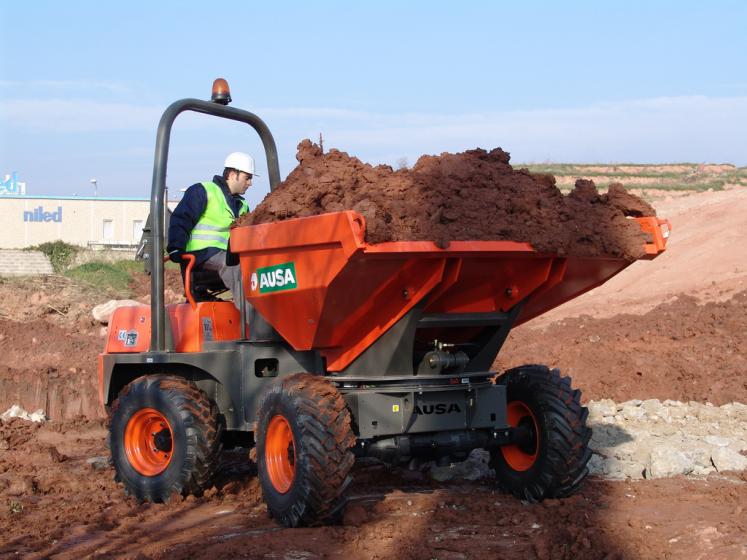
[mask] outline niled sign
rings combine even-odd
[[[41,205],[32,211],[24,211],[23,216],[23,222],[62,222],[62,207],[58,206],[56,211],[51,212],[49,211],[45,211],[43,207]]]

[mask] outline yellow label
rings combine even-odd
[[[392,407],[392,412],[396,413],[399,412],[400,408],[398,404],[394,404]]]

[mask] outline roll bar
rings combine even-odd
[[[232,108],[220,103],[188,98],[173,102],[164,112],[158,126],[154,160],[150,213],[153,222],[150,257],[151,275],[151,333],[150,352],[172,351],[174,348],[166,348],[166,326],[164,300],[164,240],[165,184],[171,128],[177,116],[185,111],[192,111],[241,122],[248,124],[257,132],[264,145],[271,191],[275,188],[280,181],[279,163],[274,139],[268,127],[257,115],[240,109]]]

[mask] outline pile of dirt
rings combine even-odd
[[[90,320],[90,311],[100,294],[91,287],[76,282],[64,276],[53,275],[30,277],[19,279],[0,278],[0,318],[21,322],[26,322],[41,319],[51,323],[85,329]]]
[[[177,269],[169,267],[164,269],[164,300],[166,304],[181,303],[185,301],[184,286],[180,271]],[[143,272],[132,273],[132,279],[127,287],[131,290],[132,298],[143,303],[150,303],[151,299],[151,276]]]
[[[644,201],[630,194],[618,183],[611,185],[607,194],[599,194],[593,182],[579,179],[570,195],[562,195],[552,175],[534,175],[524,169],[516,170],[509,164],[510,155],[499,148],[489,151],[477,149],[455,154],[421,157],[412,169],[394,170],[387,165],[372,166],[335,149],[324,154],[318,145],[306,140],[299,143],[297,157],[299,164],[281,184],[251,213],[239,219],[238,225],[250,225],[343,210],[355,210],[366,218],[366,240],[370,243],[405,240],[433,240],[439,247],[446,248],[451,240],[510,240],[530,243],[537,251],[580,256],[609,255],[633,260],[641,256],[645,238],[637,224],[627,217],[656,215],[654,209]]]
[[[734,402],[747,403],[747,356],[747,291],[742,291],[726,301],[701,304],[692,296],[680,295],[675,301],[658,306],[644,315],[621,314],[611,318],[593,319],[587,316],[563,320],[552,324],[542,331],[523,326],[513,330],[494,366],[498,371],[526,363],[545,363],[572,377],[575,386],[582,389],[584,400],[610,398],[619,402],[634,399],[651,399],[708,402],[719,405]]]

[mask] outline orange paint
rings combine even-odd
[[[239,340],[241,328],[239,314],[233,302],[196,302],[194,309],[187,303],[170,305],[166,308],[174,339],[176,352],[196,352],[201,351],[206,340]],[[124,353],[146,352],[149,348],[151,332],[151,306],[141,305],[117,308],[114,312],[110,320],[105,353]]]
[[[624,259],[596,258],[565,258],[536,252],[529,244],[510,241],[455,241],[443,250],[430,241],[400,241],[369,245],[364,241],[365,219],[355,212],[345,211],[231,229],[231,248],[240,255],[243,282],[248,302],[297,350],[317,349],[326,359],[328,371],[341,371],[373,343],[420,300],[426,298],[424,313],[470,313],[507,311],[523,300],[526,305],[520,317],[521,322],[562,303],[603,282],[629,264]],[[666,242],[661,227],[668,222],[654,218],[639,218],[643,231],[654,229],[654,241],[644,248],[651,255],[663,252]],[[291,269],[295,285],[263,287],[262,270]]]
[[[173,431],[165,416],[157,410],[152,408],[144,408],[139,410],[131,417],[126,426],[124,436],[124,447],[127,458],[133,468],[142,475],[151,477],[159,474],[168,468],[173,452]]]
[[[534,444],[531,449],[523,448],[516,444],[509,445],[505,445],[500,448],[505,461],[513,470],[523,472],[529,470],[535,463],[539,454],[539,430],[535,416],[527,405],[520,401],[513,401],[508,403],[507,410],[507,420],[510,427],[517,427],[521,424],[531,421],[530,427],[533,431]]]
[[[265,463],[271,483],[278,493],[286,493],[292,485],[295,475],[296,448],[295,443],[290,425],[284,416],[276,415],[270,421],[265,436]]]
[[[649,258],[652,258],[665,250],[666,244],[670,233],[672,229],[671,223],[666,219],[660,219],[656,217],[642,217],[635,218],[638,222],[642,231],[651,235],[651,241],[644,244],[644,249]]]

